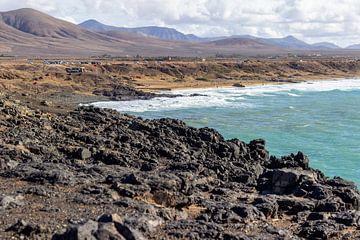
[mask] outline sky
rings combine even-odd
[[[33,8],[44,12],[56,17],[75,23],[79,23],[88,19],[95,19],[109,25],[129,27],[148,26],[161,26],[172,27],[187,34],[191,33],[205,37],[249,34],[262,37],[281,37],[292,35],[310,43],[328,41],[333,42],[341,46],[360,43],[360,0],[14,0],[0,0],[0,11],[5,11],[27,7]]]

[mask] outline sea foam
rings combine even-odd
[[[345,91],[357,89],[360,89],[360,79],[346,79],[342,80],[312,81],[298,83],[282,84],[276,85],[254,86],[243,88],[220,88],[167,91],[163,93],[170,93],[183,95],[185,97],[173,98],[156,98],[149,100],[121,101],[99,102],[93,103],[94,106],[104,108],[111,108],[123,112],[137,112],[139,113],[149,111],[169,110],[193,108],[216,107],[251,108],[252,104],[246,101],[248,98],[261,96],[266,97],[275,96],[279,94],[286,94],[293,97],[301,97],[301,92],[319,92],[339,90],[340,91]],[[200,96],[191,96],[191,95],[200,93]]]

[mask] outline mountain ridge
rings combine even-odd
[[[94,19],[90,19],[77,25],[85,29],[90,30],[97,32],[114,31],[129,32],[141,34],[148,37],[155,37],[163,40],[190,41],[198,42],[202,39],[192,34],[184,34],[180,32],[173,28],[154,26],[139,27],[133,28],[118,27],[104,24]]]
[[[216,45],[228,45],[232,42],[236,44],[240,42],[247,42],[243,39],[249,39],[258,42],[257,45],[265,44],[266,45],[272,45],[277,48],[294,49],[320,50],[333,49],[339,49],[340,47],[332,43],[328,42],[323,42],[312,44],[307,43],[291,35],[281,38],[266,38],[249,35],[220,36],[218,37],[199,37],[193,34],[185,34],[173,28],[162,27],[154,26],[138,27],[132,28],[120,27],[109,25],[104,24],[94,19],[90,19],[83,22],[78,25],[85,29],[94,31],[99,32],[114,31],[125,32],[132,32],[145,35],[144,36],[159,38],[163,40],[178,41],[184,41],[202,43],[209,43],[211,42]],[[233,39],[229,40],[224,41],[226,39]]]
[[[90,20],[78,25],[54,17],[33,9],[26,8],[5,12],[0,12],[0,54],[9,53],[22,56],[57,55],[84,55],[88,56],[109,54],[119,56],[133,56],[137,55],[148,56],[172,56],[195,57],[217,56],[250,56],[288,54],[290,50],[293,53],[317,51],[335,51],[339,50],[329,43],[320,45],[311,45],[292,36],[288,36],[284,38],[263,38],[247,35],[223,36],[207,38],[202,38],[192,34],[185,34],[171,28],[152,26],[148,27],[128,28],[116,27],[103,24],[95,20]],[[354,53],[358,49],[354,46]]]
[[[326,49],[340,49],[341,47],[333,43],[329,42],[320,42],[312,44],[312,46],[319,48]]]
[[[353,45],[349,45],[349,46],[345,48],[347,49],[349,49],[352,50],[350,49],[355,50],[360,50],[360,44],[354,44]]]

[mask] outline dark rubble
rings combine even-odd
[[[3,98],[0,103],[0,239],[7,239],[148,239],[344,239],[360,239],[360,194],[355,184],[339,178],[328,178],[320,171],[310,168],[308,158],[301,152],[280,158],[270,157],[266,149],[264,140],[255,140],[247,144],[237,139],[227,141],[215,130],[206,128],[198,129],[187,126],[182,121],[170,119],[147,120],[109,110],[86,107],[79,108],[66,115],[31,110],[19,102]]]
[[[123,85],[115,85],[117,86],[113,86],[111,89],[105,90],[107,89],[97,90],[93,91],[93,94],[98,96],[102,96],[107,98],[110,100],[115,101],[119,101],[142,100],[147,100],[158,97],[163,97],[170,98],[181,97],[181,95],[173,94],[157,93],[147,92],[141,91],[129,86]]]

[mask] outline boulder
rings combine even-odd
[[[340,188],[333,190],[334,195],[335,195],[342,199],[342,201],[348,205],[349,207],[350,208],[356,210],[360,210],[360,195],[358,191],[354,188]]]
[[[342,229],[342,227],[338,225],[333,221],[327,220],[319,220],[317,221],[310,221],[306,222],[300,227],[299,236],[304,238],[307,239],[320,240],[333,239],[337,239],[336,237],[338,232]]]
[[[0,197],[0,210],[1,208],[4,209],[13,208],[21,206],[25,205],[24,204],[23,199],[25,198],[21,195],[17,195],[19,196],[4,196]]]
[[[7,232],[13,232],[20,236],[31,237],[31,236],[35,238],[34,236],[41,233],[43,230],[40,226],[36,225],[32,225],[23,220],[18,220],[15,224],[6,229]]]
[[[318,201],[316,205],[315,211],[320,212],[333,212],[344,211],[346,208],[345,204],[340,198],[336,197],[330,197],[330,198]]]
[[[344,212],[340,212],[335,214],[335,215],[331,218],[337,222],[337,223],[347,225],[345,226],[350,226],[359,227],[360,225],[360,212],[356,211],[348,211]]]
[[[125,224],[120,216],[116,214],[105,214],[100,216],[97,221],[90,220],[82,224],[73,225],[64,230],[60,233],[55,234],[52,239],[55,240],[69,240],[67,239],[76,240],[101,240],[105,239],[124,240],[141,240],[145,239],[140,232],[130,227]]]
[[[242,205],[238,205],[231,208],[231,210],[243,219],[243,221],[248,222],[252,222],[256,220],[261,220],[265,219],[264,214],[255,207],[250,205],[240,204]]]
[[[281,169],[277,170],[274,170],[271,175],[271,188],[273,193],[276,194],[282,194],[291,192],[298,183],[299,179],[300,179],[301,173],[295,170],[289,169]]]
[[[304,170],[308,170],[309,168],[309,161],[308,157],[303,154],[302,152],[298,152],[296,155],[294,154],[280,158],[280,159],[273,156],[270,159],[270,163],[269,161],[268,167],[273,169],[288,168],[301,168]]]
[[[276,218],[278,215],[278,210],[279,208],[278,204],[275,199],[274,199],[270,197],[263,197],[254,199],[252,204],[259,210],[263,213],[266,218]]]
[[[319,184],[315,185],[313,185],[310,190],[310,194],[309,192],[308,196],[315,199],[320,200],[326,199],[332,196],[331,189],[328,188]]]
[[[52,240],[69,240],[67,239],[76,240],[99,240],[99,239],[95,237],[95,232],[96,233],[99,227],[97,222],[90,220],[84,223],[85,224],[71,226],[64,230],[60,233],[55,234],[52,238]]]
[[[307,220],[310,221],[325,220],[329,219],[328,218],[328,215],[326,213],[320,212],[312,212],[308,215]]]
[[[80,148],[76,151],[75,156],[75,157],[81,160],[85,160],[91,158],[92,154],[91,151],[90,151],[86,148]]]
[[[311,185],[315,183],[317,179],[316,173],[307,170],[291,169],[284,168],[282,169],[269,169],[260,176],[258,180],[258,190],[265,194],[269,193],[281,195],[295,194],[298,196],[303,196],[307,194],[303,189],[303,182]]]
[[[316,204],[315,202],[308,199],[299,199],[291,197],[282,197],[276,200],[279,207],[279,212],[281,213],[285,213],[289,215],[295,215],[299,213],[300,212],[314,211]]]

